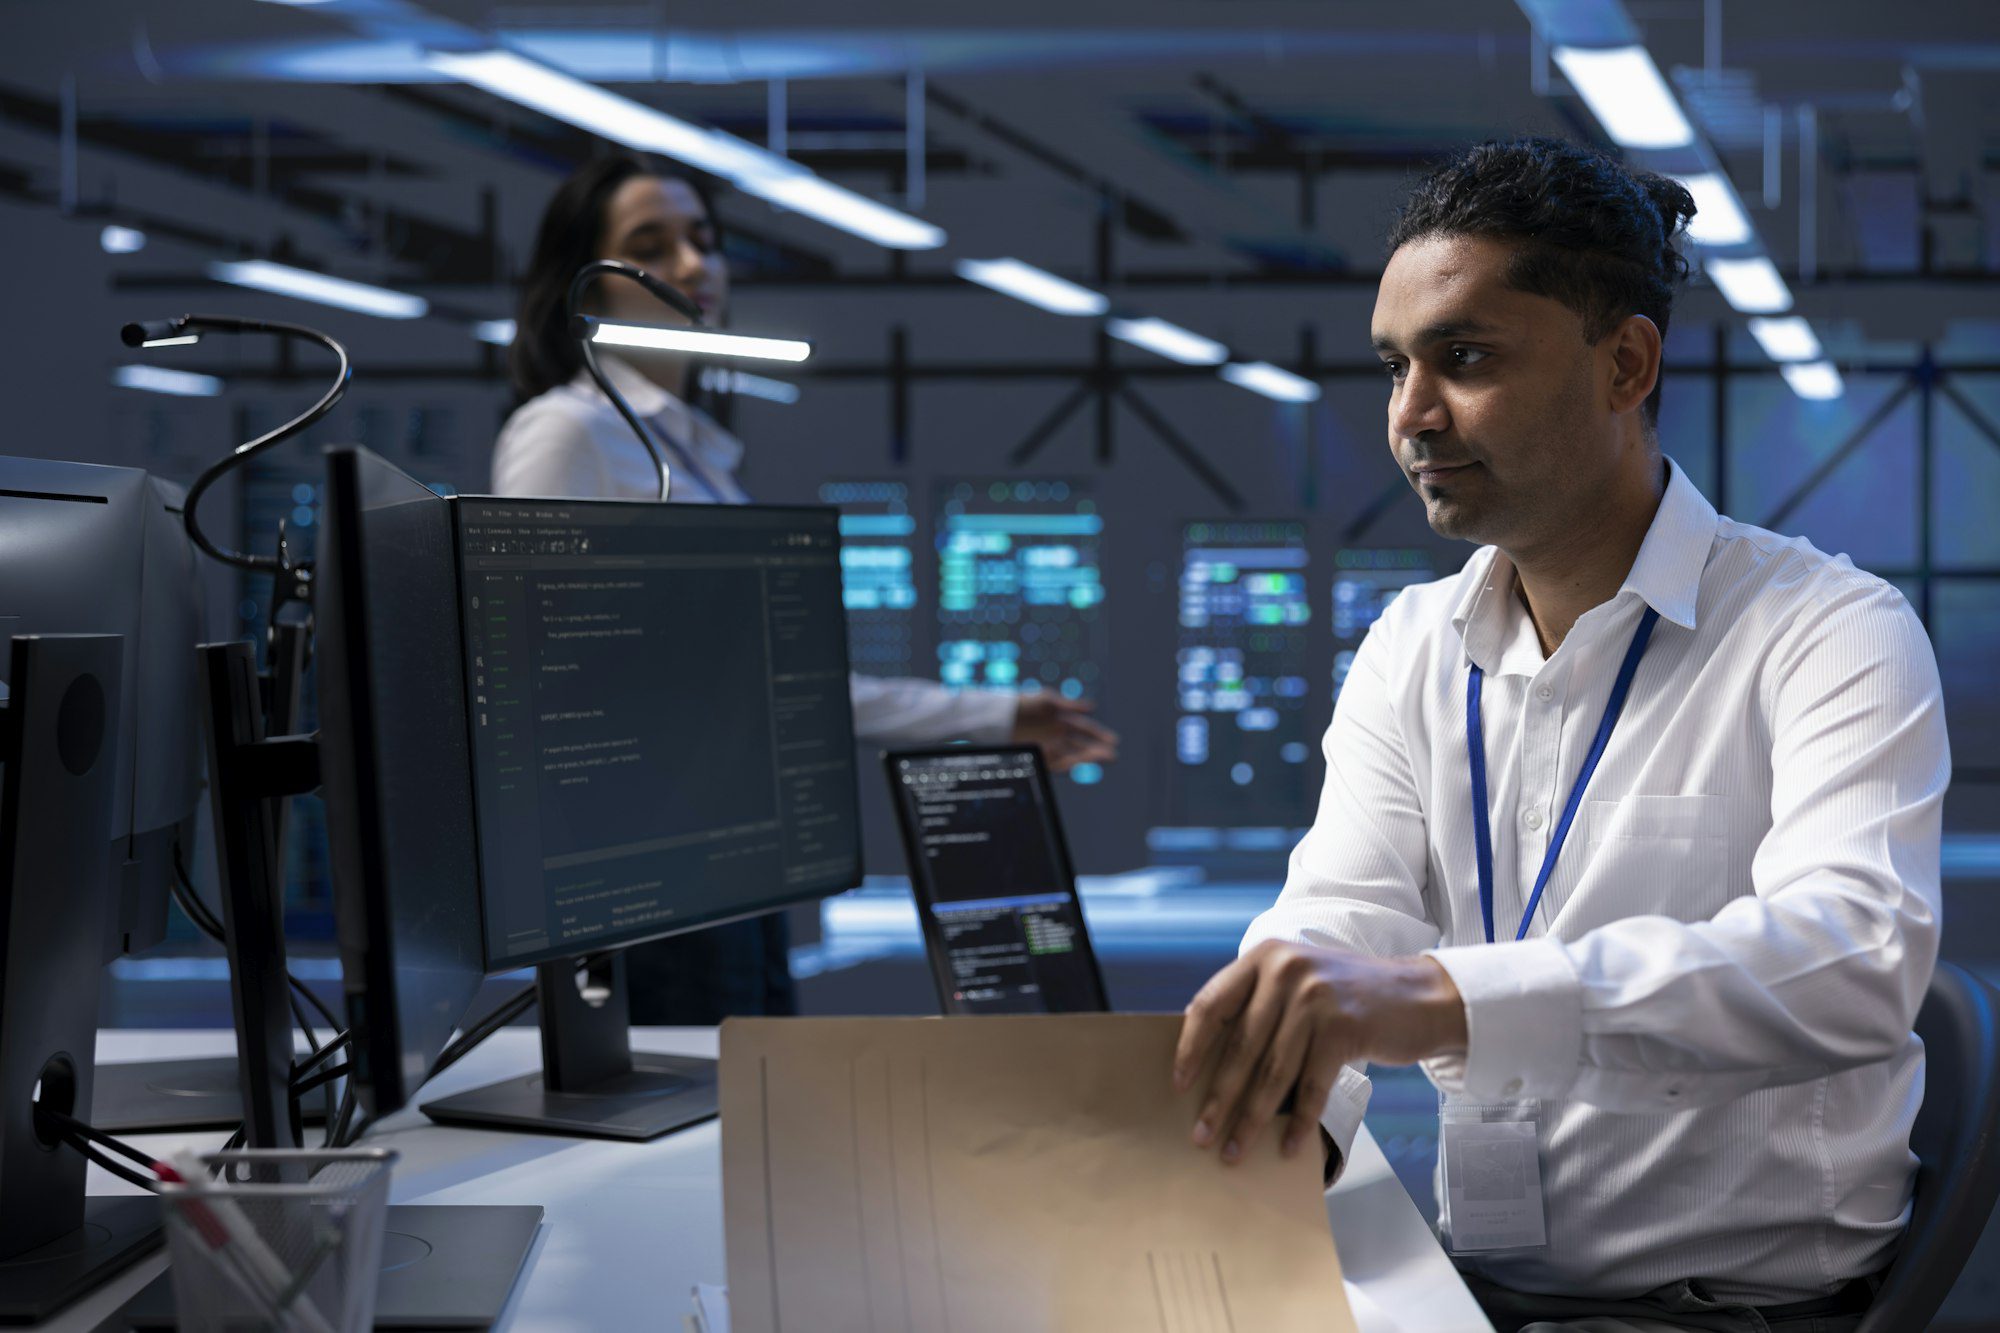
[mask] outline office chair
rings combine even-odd
[[[1981,1235],[2000,1192],[2000,1145],[1994,1141],[2000,1125],[2000,997],[1991,986],[1956,965],[1940,961],[1915,1025],[1926,1052],[1926,1091],[1911,1133],[1911,1147],[1919,1159],[1911,1221],[1884,1284],[1860,1323],[1858,1333],[1895,1333],[1929,1326]]]

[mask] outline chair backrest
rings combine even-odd
[[[1989,984],[1952,963],[1940,961],[1915,1026],[1926,1056],[1924,1097],[1911,1134],[1911,1148],[1919,1158],[1911,1221],[1884,1284],[1859,1327],[1858,1333],[1883,1333],[1927,1327],[1945,1299],[1980,1236],[2000,1194],[2000,1146],[1994,1139],[2000,1127],[2000,997]]]

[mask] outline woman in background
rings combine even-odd
[[[629,155],[593,159],[557,190],[544,213],[522,292],[509,365],[520,404],[499,432],[492,467],[492,491],[499,495],[639,499],[658,496],[658,471],[651,455],[586,372],[566,319],[565,299],[574,274],[591,259],[614,259],[638,265],[685,294],[713,327],[726,323],[729,275],[707,189],[694,178]],[[857,738],[889,747],[951,741],[1036,743],[1055,771],[1116,759],[1117,736],[1090,718],[1091,704],[1049,693],[959,692],[925,680],[850,679]],[[787,962],[789,937],[783,913],[774,914],[637,946],[627,952],[632,1019],[639,1024],[712,1024],[731,1014],[791,1013],[797,1005]],[[684,354],[625,349],[598,353],[601,369],[660,443],[671,469],[673,502],[739,504],[750,499],[735,479],[745,446],[695,405],[694,361]],[[585,307],[600,318],[658,325],[674,318],[635,281],[599,278]]]

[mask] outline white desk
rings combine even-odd
[[[391,1194],[397,1203],[540,1204],[546,1221],[503,1322],[509,1331],[677,1328],[695,1282],[725,1282],[719,1125],[714,1121],[641,1144],[441,1127],[410,1108],[376,1126],[364,1141],[400,1152]],[[1491,1330],[1365,1127],[1341,1181],[1328,1195],[1328,1213],[1347,1278],[1362,1292],[1361,1326],[1365,1333]],[[425,1090],[433,1096],[474,1087],[533,1068],[539,1058],[536,1031],[517,1027],[500,1032]],[[217,1054],[233,1050],[233,1035],[222,1031],[127,1031],[100,1033],[99,1058],[108,1061]],[[166,1266],[159,1252],[43,1328],[89,1333]],[[713,1029],[639,1029],[634,1045],[657,1052],[714,1056],[717,1038]],[[158,1150],[182,1143],[219,1148],[225,1133],[197,1136],[135,1136],[135,1143]],[[131,1187],[92,1166],[91,1193],[131,1192]]]

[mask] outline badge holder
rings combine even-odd
[[[1441,1105],[1440,1155],[1444,1187],[1440,1202],[1439,1229],[1450,1253],[1461,1254],[1542,1247],[1548,1242],[1542,1176],[1541,1107],[1537,1101],[1488,1104],[1445,1099]]]

